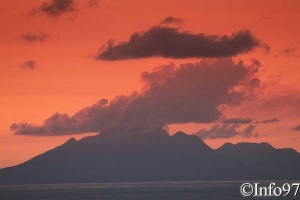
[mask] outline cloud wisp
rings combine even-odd
[[[27,69],[31,69],[32,70],[36,68],[36,61],[34,60],[31,60],[27,61],[23,63],[20,65],[19,66],[20,68]]]
[[[300,125],[293,127],[292,130],[299,131],[300,131]]]
[[[91,132],[105,131],[120,125],[127,127],[138,127],[147,129],[155,127],[163,127],[168,124],[175,124],[192,122],[199,123],[210,123],[219,120],[223,115],[219,108],[223,105],[234,106],[238,105],[255,94],[255,89],[259,86],[251,84],[253,79],[257,79],[256,74],[259,67],[256,62],[247,66],[241,61],[236,63],[230,59],[215,59],[213,60],[206,60],[195,63],[188,63],[177,66],[171,63],[166,65],[161,66],[152,71],[146,71],[141,74],[141,78],[144,84],[143,88],[138,92],[134,92],[130,95],[126,96],[117,96],[110,101],[103,99],[91,106],[85,108],[79,111],[72,116],[57,113],[45,120],[42,125],[29,124],[25,122],[12,124],[10,128],[16,135],[29,135],[36,136],[76,134]]]
[[[185,31],[182,31],[178,28],[159,26],[155,26],[146,31],[133,33],[128,41],[125,41],[117,43],[112,40],[103,45],[100,49],[96,59],[107,60],[111,61],[116,60],[132,59],[156,57],[160,57],[180,59],[185,58],[206,58],[229,57],[248,52],[252,50],[256,47],[264,45],[248,30],[242,30],[231,34],[230,36],[226,35],[208,35],[203,33],[197,34]]]
[[[225,119],[221,122],[223,123],[227,123],[226,124],[230,123],[231,125],[231,123],[238,124],[248,124],[253,123],[253,120],[250,118],[243,118],[237,117],[239,118],[231,118]]]
[[[281,56],[283,56],[291,58],[299,58],[300,56],[299,52],[298,54],[298,49],[295,47],[292,47],[284,49],[278,53],[273,56],[276,58],[277,58]]]
[[[261,121],[261,123],[273,123],[281,121],[277,118],[271,118],[273,119],[269,119]]]
[[[277,118],[273,118],[260,121],[255,121],[251,118],[247,117],[245,118],[237,117],[235,118],[228,118],[221,121],[221,123],[228,124],[246,124],[263,123],[273,123],[281,121]]]
[[[217,124],[215,125],[213,125],[209,130],[205,129],[201,129],[195,133],[194,134],[204,140],[205,139],[212,139],[227,138],[231,138],[237,136],[245,137],[246,138],[253,137],[257,137],[258,135],[258,133],[254,133],[254,128],[255,130],[256,125],[248,125],[245,129],[241,130],[240,131],[241,125],[239,124],[225,124],[221,125]]]
[[[21,39],[26,42],[30,43],[43,42],[48,38],[48,37],[49,36],[44,33],[43,32],[39,33],[28,32],[26,33],[22,35],[21,34]]]

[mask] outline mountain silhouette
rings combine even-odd
[[[259,144],[253,143],[239,143],[235,145],[230,143],[226,143],[218,149],[216,151],[221,154],[234,161],[241,163],[246,167],[249,168],[256,173],[256,176],[259,180],[259,177],[266,177],[266,179],[299,179],[299,174],[298,170],[300,166],[300,154],[292,148],[277,149],[269,144],[264,142]]]
[[[198,137],[194,135],[188,135],[183,132],[178,132],[170,137],[164,129],[138,130],[129,130],[122,127],[117,127],[115,129],[92,136],[86,137],[79,140],[72,138],[62,145],[57,147],[14,167],[5,168],[0,170],[0,184],[29,184],[52,183],[84,183],[107,182],[174,181],[226,180],[245,180],[292,179],[300,179],[300,172],[297,170],[300,166],[300,154],[292,149],[276,149],[266,143],[256,144],[246,143],[242,143],[234,145],[229,143],[225,144],[217,150],[213,150]]]

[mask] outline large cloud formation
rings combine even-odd
[[[246,99],[252,97],[258,84],[253,84],[253,81],[258,82],[259,79],[255,76],[259,68],[258,62],[254,62],[249,65],[244,64],[242,61],[235,63],[230,59],[215,59],[213,60],[206,60],[199,62],[182,64],[177,67],[172,63],[158,67],[152,71],[148,71],[141,74],[141,78],[145,86],[138,92],[134,92],[130,95],[126,96],[118,96],[111,100],[102,99],[97,103],[81,110],[72,116],[57,113],[44,121],[43,125],[39,126],[31,124],[25,122],[12,124],[10,128],[16,135],[31,135],[35,136],[56,135],[60,135],[91,132],[105,131],[121,125],[128,127],[155,128],[164,126],[170,124],[193,122],[198,123],[208,123],[213,122],[223,117],[219,107],[223,105],[233,106],[238,105]]]
[[[110,41],[101,47],[96,58],[104,60],[116,60],[129,59],[153,57],[180,58],[209,58],[234,56],[238,54],[249,52],[254,48],[261,45],[261,42],[248,30],[243,30],[233,33],[229,36],[225,35],[218,35],[194,34],[190,32],[186,32],[180,31],[178,28],[155,26],[148,30],[143,32],[137,32],[131,35],[129,41],[116,43],[114,41]]]

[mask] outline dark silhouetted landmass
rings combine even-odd
[[[0,171],[0,184],[29,184],[52,183],[70,183],[115,182],[166,181],[188,181],[211,180],[253,180],[300,179],[300,154],[292,149],[276,149],[267,143],[255,144],[247,143],[233,144],[227,143],[215,151],[205,144],[201,139],[194,135],[188,135],[182,132],[179,132],[171,136],[161,129],[144,132],[140,134],[123,133],[121,128],[93,136],[87,137],[77,141],[73,138],[69,140],[64,144],[42,154],[26,162],[16,166],[2,169]]]
[[[254,144],[250,143],[241,143],[234,145],[230,143],[227,143],[215,151],[223,155],[232,160],[243,164],[245,168],[250,168],[258,177],[264,177],[268,180],[277,179],[299,179],[300,155],[298,152],[291,148],[277,149],[273,147],[267,143]]]

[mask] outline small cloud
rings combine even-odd
[[[262,49],[265,51],[265,54],[269,54],[271,50],[271,47],[267,44],[261,44]]]
[[[262,123],[270,123],[279,122],[279,119],[277,118],[271,118],[273,119],[270,119],[266,120],[260,122]]]
[[[162,21],[158,24],[161,25],[175,24],[182,24],[184,20],[181,18],[175,18],[172,16],[168,16],[170,17],[167,17]]]
[[[26,33],[22,35],[21,34],[21,39],[26,42],[32,43],[39,42],[43,42],[48,38],[48,34],[47,36],[46,34],[42,32],[40,33],[35,33],[30,32]]]
[[[300,125],[297,126],[293,128],[292,129],[292,130],[299,131],[300,131]]]
[[[27,61],[23,63],[20,65],[19,66],[20,68],[29,69],[35,69],[36,67],[36,62],[34,60],[30,60],[28,61]]]
[[[43,4],[36,8],[33,8],[29,15],[33,15],[37,13],[42,13],[47,15],[50,17],[58,18],[59,17],[64,14],[73,12],[77,9],[75,9],[74,0],[52,0],[49,2],[44,2]]]

